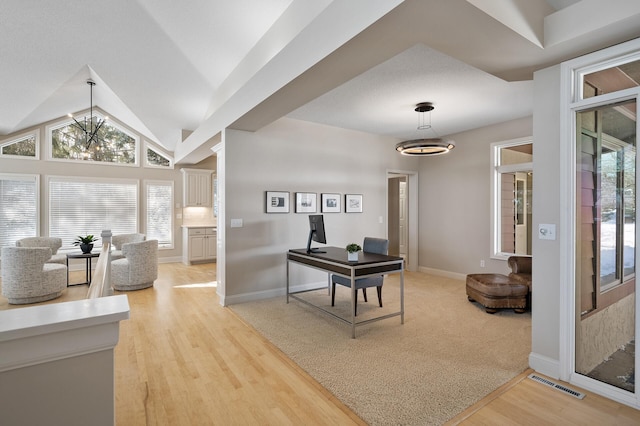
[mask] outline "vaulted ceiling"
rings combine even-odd
[[[532,72],[548,65],[640,36],[640,2],[625,0],[369,0],[193,0],[185,4],[169,0],[133,0],[30,2],[22,0],[3,0],[0,21],[0,137],[61,116],[86,110],[89,102],[88,78],[95,80],[94,104],[175,154],[179,163],[197,162],[208,156],[222,129],[229,127],[253,131],[283,116],[401,138],[414,137],[418,116],[412,109],[417,102],[432,101],[437,108],[430,114],[434,130],[441,136],[532,114]]]

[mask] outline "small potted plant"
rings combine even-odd
[[[92,235],[87,235],[85,236],[79,236],[74,240],[73,245],[80,246],[81,251],[86,254],[91,253],[93,248],[94,242],[98,241],[98,239]]]
[[[346,246],[346,250],[348,253],[348,261],[358,261],[358,252],[362,250],[361,246],[355,243],[351,243]]]

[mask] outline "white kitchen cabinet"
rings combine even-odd
[[[216,228],[212,227],[185,227],[183,230],[183,263],[190,265],[194,263],[207,263],[215,261],[216,257],[217,237],[216,232]]]
[[[212,191],[212,177],[213,171],[198,169],[189,169],[183,168],[181,170],[183,174],[183,203],[184,207],[211,207]]]

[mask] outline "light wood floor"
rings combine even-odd
[[[153,288],[127,293],[131,310],[131,319],[121,322],[120,341],[115,349],[116,415],[118,425],[361,425],[365,423],[229,309],[220,306],[216,294],[214,264],[187,266],[176,264],[160,264],[159,277]],[[587,392],[585,400],[579,400],[526,378],[528,372],[516,378],[452,420],[447,424],[478,425],[555,425],[559,424],[602,425],[640,424],[640,411]],[[86,292],[86,285],[68,289],[59,301],[82,297]],[[0,310],[15,308],[0,297]]]

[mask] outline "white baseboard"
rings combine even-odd
[[[560,379],[560,365],[559,360],[554,359],[532,352],[531,352],[529,356],[529,366],[534,370],[539,373],[555,379]]]
[[[463,281],[466,280],[466,274],[462,274],[433,268],[418,266],[418,272],[426,273],[432,275],[461,280]]]
[[[178,263],[182,262],[182,257],[180,256],[177,256],[173,257],[159,257],[158,259],[158,263]]]

